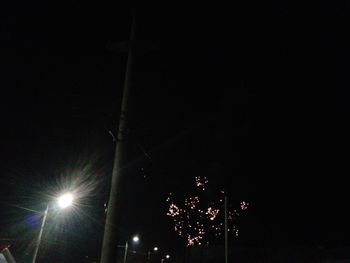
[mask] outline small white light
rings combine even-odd
[[[158,251],[158,247],[154,247],[153,251],[154,249],[154,251]]]
[[[133,242],[138,243],[139,241],[139,237],[138,236],[134,236],[133,238]]]
[[[60,207],[61,208],[66,208],[72,204],[73,198],[72,194],[68,193],[67,193],[65,194],[64,194],[58,198],[58,204]]]
[[[169,259],[170,257],[169,253],[168,255],[167,253],[166,258]]]

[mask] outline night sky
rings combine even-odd
[[[138,44],[130,125],[128,175],[125,184],[121,234],[121,241],[139,232],[144,250],[160,243],[169,253],[181,247],[181,241],[176,235],[166,212],[165,200],[169,191],[182,197],[189,192],[195,176],[207,176],[213,189],[227,189],[233,204],[246,199],[252,205],[241,221],[240,238],[234,242],[242,247],[275,248],[297,245],[341,247],[349,244],[349,218],[347,201],[350,139],[349,72],[350,47],[347,36],[349,4],[330,4],[322,0],[315,6],[279,1],[265,3],[242,3],[229,6],[147,5],[135,7],[138,24]],[[38,223],[33,213],[18,206],[43,211],[49,197],[72,182],[76,183],[83,195],[78,209],[49,220],[54,239],[46,249],[49,254],[55,249],[60,251],[62,262],[78,262],[84,256],[99,257],[104,220],[104,204],[107,200],[112,168],[115,143],[112,135],[116,136],[127,56],[125,50],[131,23],[130,7],[110,1],[90,4],[83,1],[72,1],[68,4],[24,1],[1,8],[0,25],[0,84],[1,88],[0,175],[0,238],[13,238],[22,257],[24,250],[30,254]]]

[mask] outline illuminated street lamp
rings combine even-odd
[[[124,257],[124,263],[126,263],[128,250],[128,239],[125,244]],[[137,244],[140,241],[139,236],[135,235],[132,239],[133,243]]]
[[[161,263],[166,262],[168,262],[170,258],[170,256],[171,255],[167,254],[164,256],[166,257],[161,259]]]
[[[147,260],[150,261],[151,259],[151,254],[152,254],[150,249],[147,253]],[[153,246],[153,251],[156,252],[158,251],[158,247],[156,245],[154,248]]]
[[[71,193],[67,193],[62,195],[57,199],[59,207],[63,209],[68,207],[72,204],[73,200],[73,195]]]
[[[134,236],[133,239],[132,239],[134,243],[138,243],[139,241],[139,237],[138,236]]]
[[[49,210],[50,206],[50,204],[48,204],[45,210],[39,233],[33,256],[32,263],[36,263],[36,260],[38,253],[41,241],[44,228]],[[56,201],[58,205],[61,209],[64,209],[72,205],[73,200],[74,198],[72,194],[70,193],[66,193],[58,197]]]

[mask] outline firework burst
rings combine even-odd
[[[208,244],[214,240],[214,239],[223,235],[224,229],[224,212],[223,201],[226,194],[224,191],[220,191],[213,200],[209,200],[207,192],[207,186],[208,182],[207,178],[198,176],[199,177],[195,177],[195,194],[184,199],[184,201],[176,203],[171,193],[166,200],[168,207],[167,216],[172,217],[175,232],[185,240],[187,246],[193,246],[197,245]],[[228,219],[229,225],[228,230],[233,236],[238,237],[239,231],[236,225],[236,219],[240,216],[240,212],[244,212],[249,208],[249,203],[243,200],[239,205],[239,209],[231,210],[228,211]]]

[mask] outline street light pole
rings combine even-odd
[[[123,263],[126,263],[128,250],[128,239],[125,244],[124,256],[124,260]],[[139,241],[139,237],[140,236],[136,235],[132,238],[133,243],[138,243]]]
[[[126,263],[127,258],[128,246],[128,241],[126,241],[124,253],[124,261],[122,262]]]
[[[32,263],[36,263],[36,260],[37,256],[41,241],[43,232],[47,217],[49,208],[49,205],[47,205],[47,206],[44,213],[43,219],[42,221],[40,230],[36,244],[32,261]]]
[[[37,241],[35,246],[34,253],[32,261],[32,263],[36,263],[36,261],[38,253],[42,238],[43,232],[46,222],[50,206],[50,202],[49,202],[44,212],[44,214],[41,225]],[[59,197],[57,201],[58,205],[61,209],[64,209],[68,207],[72,204],[73,198],[72,194],[68,193],[65,193]]]

